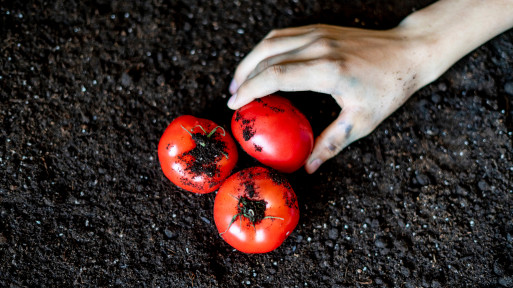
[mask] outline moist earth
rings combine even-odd
[[[228,88],[235,67],[257,42],[272,29],[318,23],[377,29],[393,28],[403,17],[433,1],[159,1],[0,1],[0,287],[8,287],[346,287],[513,287],[513,111],[513,31],[508,31],[467,55],[439,79],[418,92],[401,108],[379,126],[371,135],[351,145],[312,176],[300,171],[286,176],[297,195],[301,216],[297,228],[277,250],[266,254],[250,255],[237,252],[220,238],[213,221],[214,194],[198,195],[178,189],[163,176],[157,158],[157,146],[164,129],[177,115],[190,114],[228,126],[233,112],[226,107]],[[310,120],[316,136],[338,115],[337,104],[327,95],[304,93],[285,94]],[[242,152],[236,171],[258,164]]]

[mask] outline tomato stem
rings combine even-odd
[[[224,132],[220,135],[224,137],[226,134],[226,132],[224,128],[220,126],[218,126],[216,127],[212,130],[211,131],[207,136],[208,137],[209,137],[217,131],[217,129],[222,129],[222,132]]]
[[[262,219],[278,219],[284,221],[285,219],[281,217],[271,216],[267,216]]]
[[[214,128],[209,132],[208,132],[200,125],[196,125],[190,130],[192,131],[195,129],[193,128],[199,127],[206,135],[207,133],[207,138],[210,138],[217,130],[218,129],[222,129],[222,132],[224,132],[220,135],[224,137],[226,134],[226,132],[224,128],[220,126],[217,126]]]
[[[180,125],[182,128],[183,129],[192,137],[193,136],[191,132],[188,130],[182,125]]]
[[[207,134],[206,130],[200,125],[198,125],[194,126],[192,129],[191,127],[191,132],[195,131],[194,130],[194,128],[198,127],[206,134]]]

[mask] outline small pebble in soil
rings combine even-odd
[[[334,229],[329,230],[328,235],[329,239],[334,240],[336,240],[338,237],[338,230],[336,228],[332,228]]]
[[[505,287],[513,287],[513,276],[510,276],[499,279],[498,283],[502,286]]]
[[[504,87],[505,92],[510,95],[513,95],[513,82],[509,82],[505,84]]]
[[[176,233],[173,232],[167,229],[166,230],[165,228],[164,233],[168,239],[172,239],[176,237],[177,236]]]
[[[210,224],[210,220],[209,220],[205,217],[202,216],[200,217],[205,223]]]

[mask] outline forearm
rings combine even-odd
[[[419,76],[418,82],[419,86],[423,86],[435,80],[461,58],[495,36],[513,27],[513,0],[442,0],[412,14],[403,20],[397,29],[419,48],[414,56],[418,58]]]

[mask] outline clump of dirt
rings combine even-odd
[[[260,146],[256,144],[254,144],[254,148],[256,152],[262,152],[263,148]]]
[[[252,225],[256,225],[260,222],[266,217],[265,214],[267,202],[264,200],[258,200],[252,199],[249,197],[243,196],[239,198],[237,206],[238,207],[237,212],[238,217],[243,217],[247,218]]]
[[[255,196],[256,191],[255,184],[255,183],[253,179],[247,179],[242,183],[244,187],[244,190],[246,194],[250,198],[256,197]]]
[[[243,120],[243,125],[245,125],[243,131],[243,138],[245,141],[249,141],[255,134],[256,132],[253,125],[251,125],[252,121],[250,120]]]
[[[218,164],[222,157],[227,157],[226,144],[213,135],[209,137],[209,136],[202,133],[192,133],[192,138],[196,144],[196,147],[189,151],[182,154],[178,158],[186,163],[186,167],[185,170],[196,176],[201,175],[206,175],[210,177],[216,177],[220,175]]]
[[[248,119],[244,118],[237,110],[235,120],[236,122],[240,122],[240,120],[243,127],[243,138],[245,141],[249,141],[255,134],[256,132],[254,126],[255,119]]]
[[[281,186],[285,187],[287,189],[292,189],[292,187],[288,180],[287,180],[285,176],[276,170],[272,169],[269,169],[269,176],[273,182],[274,183]]]
[[[255,99],[254,101],[261,104],[264,108],[267,108],[276,113],[281,113],[285,112],[285,110],[281,108],[274,106],[269,105],[265,99],[257,98],[259,99]]]
[[[240,111],[236,111],[236,115],[235,120],[236,122],[240,122],[240,120],[243,127],[243,131],[242,135],[244,140],[248,141],[254,136],[256,132],[254,126],[255,119],[247,119],[242,116],[239,112]]]

